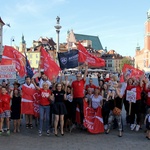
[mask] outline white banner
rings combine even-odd
[[[128,90],[127,89],[126,98],[127,101],[135,103],[136,101],[136,91],[135,93],[136,89],[134,91],[134,89],[130,91]]]
[[[15,65],[0,65],[0,79],[16,79],[16,72]]]

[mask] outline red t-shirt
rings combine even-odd
[[[0,114],[3,113],[2,105],[1,94],[0,92]]]
[[[150,89],[146,89],[144,90],[147,94],[147,98],[146,103],[149,107],[150,105]]]
[[[85,86],[87,87],[84,89],[88,90],[88,88],[90,88],[94,91],[95,88],[98,88],[93,84],[91,85],[89,84]]]
[[[10,107],[10,102],[11,98],[9,94],[1,94],[2,107],[3,111],[10,110],[11,110]]]
[[[82,79],[79,81],[76,80],[72,82],[73,93],[73,97],[76,98],[83,98],[84,96],[84,87],[85,81],[86,80]]]
[[[40,99],[39,104],[43,106],[50,105],[49,95],[50,96],[51,95],[51,91],[48,89],[49,90],[40,89]]]

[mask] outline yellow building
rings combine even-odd
[[[38,68],[40,59],[40,52],[32,51],[34,52],[27,52],[26,54],[32,68]]]

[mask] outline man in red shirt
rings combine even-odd
[[[89,84],[86,85],[85,89],[87,92],[88,88],[92,89],[92,92],[94,92],[94,89],[98,87],[93,84],[93,79],[91,77],[89,80]]]
[[[80,111],[80,122],[82,126],[83,124],[83,117],[84,119],[83,110],[83,99],[85,95],[84,92],[84,87],[86,80],[87,72],[88,68],[88,64],[89,63],[85,62],[85,71],[84,76],[82,79],[82,75],[79,71],[76,76],[77,78],[78,79],[72,82],[72,86],[73,102],[73,111],[72,109],[73,113],[72,111],[73,115],[72,120],[73,124],[70,129],[70,133],[75,127],[76,119],[76,108],[78,104]]]
[[[0,99],[1,105],[0,120],[0,135],[2,135],[2,130],[3,126],[4,118],[6,118],[7,132],[8,135],[10,135],[10,120],[9,122],[10,114],[10,99],[11,99],[8,93],[7,92],[6,87],[2,87],[1,92]]]

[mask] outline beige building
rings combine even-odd
[[[140,49],[139,44],[136,48],[135,61],[135,67],[141,70],[148,71],[150,71],[150,9],[147,13],[147,19],[145,23],[145,33],[144,44],[144,48],[142,49]]]

